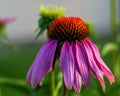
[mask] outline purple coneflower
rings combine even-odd
[[[6,25],[11,22],[15,20],[15,17],[0,17],[0,42],[3,38],[7,37],[6,34]]]
[[[84,84],[86,87],[87,89],[90,85],[90,70],[99,81],[102,87],[103,91],[105,91],[105,86],[103,76],[104,75],[107,77],[111,84],[115,81],[114,76],[107,66],[105,64],[103,60],[101,59],[99,51],[95,44],[88,39],[87,36],[89,35],[89,31],[85,23],[80,18],[76,17],[59,17],[61,18],[57,18],[50,26],[47,33],[49,39],[42,47],[38,53],[35,60],[34,61],[28,72],[26,80],[29,85],[31,83],[33,88],[34,88],[42,81],[46,74],[52,70],[56,59],[58,59],[60,63],[60,67],[62,71],[63,76],[65,85],[68,90],[72,89],[72,87],[74,88],[75,92],[79,93],[81,89],[82,84]]]

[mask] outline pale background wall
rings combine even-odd
[[[109,1],[111,0],[0,0],[0,17],[3,16],[14,16],[18,19],[16,21],[10,24],[9,23],[8,30],[8,35],[11,41],[16,42],[29,42],[33,41],[34,38],[36,34],[35,35],[34,31],[37,27],[37,21],[39,17],[39,12],[38,7],[41,5],[45,5],[54,4],[60,6],[64,6],[66,9],[65,15],[68,16],[78,16],[84,19],[84,20],[88,20],[92,21],[95,25],[96,30],[99,35],[108,34],[110,33],[110,6]]]

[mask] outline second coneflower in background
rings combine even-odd
[[[11,22],[15,20],[15,17],[0,17],[0,40],[6,37],[7,37],[6,34],[6,25]]]
[[[32,84],[33,89],[34,88],[42,81],[46,74],[52,70],[56,59],[58,59],[60,63],[60,67],[62,71],[63,76],[65,85],[68,90],[74,88],[75,92],[79,93],[81,89],[82,84],[84,84],[86,87],[87,89],[90,85],[90,70],[99,81],[102,87],[103,91],[105,91],[105,86],[103,76],[104,75],[107,77],[111,84],[115,81],[114,76],[107,66],[105,64],[101,57],[98,49],[94,43],[87,38],[88,34],[89,36],[89,31],[86,25],[83,20],[77,17],[60,17],[56,19],[55,19],[49,27],[47,33],[49,39],[42,47],[38,53],[35,59],[28,72],[27,77],[26,79],[28,84]]]

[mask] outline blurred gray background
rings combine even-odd
[[[82,18],[84,20],[88,20],[93,22],[95,26],[95,30],[96,30],[98,35],[102,36],[103,35],[109,35],[110,31],[110,0],[0,0],[0,17],[14,16],[16,17],[16,21],[8,25],[7,29],[8,31],[8,36],[11,41],[12,42],[17,43],[21,43],[32,42],[34,39],[36,35],[35,30],[38,26],[39,12],[39,6],[42,5],[53,5],[64,6],[66,9],[65,16],[78,16]],[[120,3],[120,0],[117,1],[119,1],[118,4]]]

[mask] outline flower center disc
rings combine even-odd
[[[56,19],[55,20],[50,26],[48,29],[48,38],[52,39],[56,39],[60,41],[64,41],[66,40],[70,42],[73,41],[77,40],[81,40],[85,38],[89,35],[89,33],[88,29],[86,25],[83,20],[77,17],[61,17]]]

